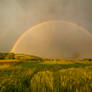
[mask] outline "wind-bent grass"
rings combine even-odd
[[[85,61],[81,61],[76,63],[76,62],[67,61],[63,62],[57,61],[59,62],[55,61],[40,62],[24,61],[26,62],[21,61],[23,62],[16,62],[4,63],[0,63],[0,92],[92,92],[92,62]]]
[[[72,68],[70,69],[61,70],[59,71],[60,73],[60,85],[62,86],[61,89],[60,89],[61,91],[63,86],[64,90],[64,92],[67,88],[67,92],[69,91],[72,92],[91,92],[92,90],[92,71],[90,70],[88,70],[84,68],[85,69],[81,68],[76,69],[78,68]]]
[[[53,72],[47,71],[43,71],[39,72],[36,74],[34,76],[31,80],[31,84],[32,92],[52,92],[53,88],[53,81],[54,83],[53,78]]]

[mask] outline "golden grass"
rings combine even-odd
[[[48,87],[48,90],[53,90],[53,81],[54,83],[53,79],[54,81],[53,76],[53,72],[47,71],[41,71],[43,72],[39,72],[35,75],[34,76],[31,81],[32,86],[31,84],[32,92],[36,92],[38,88],[38,92],[48,92],[46,91]],[[47,88],[46,89],[46,87],[47,87]]]
[[[0,65],[0,69],[5,69],[10,67],[10,65],[8,64],[3,64],[5,65]]]
[[[87,62],[87,64],[85,67],[81,66],[80,66],[79,62],[76,68],[75,63],[71,62],[60,62],[56,61],[52,62],[42,62],[36,63],[38,62],[33,62],[27,61],[29,62],[22,62],[17,64],[17,63],[12,64],[6,63],[0,65],[0,92],[92,92],[92,67],[90,62]],[[64,67],[63,69],[63,66],[66,66],[66,64],[69,65],[70,63],[71,67]],[[56,66],[54,65],[53,67],[53,64],[57,64]],[[54,69],[57,69],[55,72]],[[48,64],[52,64],[52,66],[50,65]],[[85,61],[84,64],[86,64]],[[62,67],[60,67],[61,64]],[[79,64],[79,68],[78,66]]]
[[[16,60],[12,59],[14,60],[0,60],[0,63],[7,62],[5,63],[16,62],[20,62],[20,60]]]

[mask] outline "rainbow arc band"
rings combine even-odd
[[[25,31],[21,34],[13,45],[11,49],[10,48],[10,53],[14,53],[13,52],[17,45],[20,41],[27,33],[41,25],[46,24],[50,22],[51,23],[55,22],[59,22],[71,24],[77,26],[82,30],[80,31],[85,31],[88,35],[89,36],[92,38],[92,34],[89,32],[87,31],[89,30],[87,30],[80,25],[73,22],[66,21],[58,20],[51,20],[43,22],[42,22],[33,26],[27,30]]]

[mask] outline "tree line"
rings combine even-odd
[[[15,59],[15,54],[13,53],[0,53],[0,59]]]

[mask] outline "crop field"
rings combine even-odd
[[[42,61],[44,62],[38,61],[29,61],[31,60],[26,61],[6,60],[0,60],[0,92],[92,92],[92,61],[80,61],[76,62],[74,61],[67,61],[67,60],[63,62],[59,61]]]

